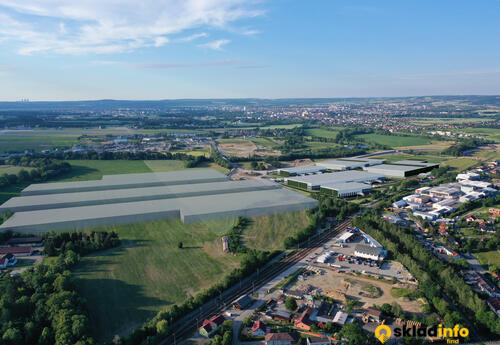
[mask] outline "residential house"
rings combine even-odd
[[[267,332],[267,328],[265,324],[261,321],[259,320],[255,322],[252,327],[252,334],[255,336],[265,336]]]
[[[311,325],[313,324],[312,320],[310,320],[310,316],[312,312],[312,309],[308,307],[302,313],[299,318],[294,319],[294,326],[300,329],[308,331],[311,329]]]
[[[294,341],[294,339],[291,334],[287,333],[270,333],[265,336],[265,341],[266,345],[291,345]]]
[[[244,309],[251,305],[253,301],[248,295],[244,295],[240,297],[232,303],[234,309]]]
[[[28,256],[32,255],[33,251],[33,248],[24,246],[24,247],[17,246],[15,247],[0,247],[0,255],[11,254],[13,254],[17,256],[17,257],[22,256]]]
[[[275,321],[288,322],[290,322],[291,318],[291,314],[287,312],[283,311],[276,311],[272,316]]]
[[[380,310],[373,308],[368,308],[366,312],[365,313],[366,316],[371,319],[375,322],[380,322],[382,318],[381,319],[381,314],[382,314]]]
[[[325,336],[320,336],[322,337],[307,337],[307,341],[306,339],[307,345],[331,345],[331,339]]]
[[[496,297],[492,297],[494,298],[489,298],[487,301],[487,303],[491,310],[499,317],[500,317],[500,298]]]
[[[330,310],[332,306],[329,302],[321,301],[318,307],[313,310],[310,317],[311,320],[317,322],[324,322],[322,323],[332,322],[332,317],[330,314]]]
[[[225,320],[225,319],[223,315],[214,315],[209,319],[204,320],[204,321],[202,325],[199,330],[200,335],[201,335],[205,337],[212,337],[218,330],[222,324]]]
[[[13,254],[9,253],[0,257],[0,268],[5,268],[10,266],[14,266],[17,262],[17,259]]]
[[[335,316],[333,320],[333,323],[340,325],[344,325],[346,323],[348,316],[348,314],[342,311],[338,311]]]

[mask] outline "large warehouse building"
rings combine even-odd
[[[406,165],[388,164],[384,164],[368,167],[364,169],[368,172],[382,174],[388,177],[393,177],[402,178],[410,176],[419,175],[417,174],[428,172],[439,166],[439,164],[425,163],[424,162],[425,166],[419,165]]]
[[[316,208],[318,201],[283,188],[278,184],[264,180],[230,181],[224,177],[223,182],[199,183],[194,182],[188,183],[185,179],[185,175],[196,176],[196,182],[205,179],[220,178],[219,173],[205,169],[170,173],[161,173],[159,181],[164,184],[160,187],[155,187],[116,189],[117,183],[132,182],[123,174],[117,180],[107,177],[102,178],[99,191],[72,192],[82,187],[81,182],[64,183],[66,190],[58,183],[36,185],[36,192],[40,194],[42,190],[48,191],[46,195],[31,195],[12,199],[0,206],[2,210],[14,210],[15,214],[0,226],[0,230],[10,230],[20,232],[38,233],[54,230],[63,230],[82,229],[94,226],[129,223],[169,218],[180,218],[184,223],[189,223],[218,218],[243,216],[247,217]],[[134,186],[152,183],[154,173],[134,174]],[[59,185],[54,188],[47,185]],[[60,193],[54,195],[54,189]],[[35,190],[31,185],[28,190]]]
[[[340,197],[341,198],[346,197],[363,196],[370,192],[371,188],[371,185],[362,183],[354,182],[350,182],[346,183],[342,183],[326,184],[321,185],[320,189],[321,193],[332,196]]]
[[[168,172],[151,173],[110,175],[103,176],[102,180],[97,180],[77,182],[46,183],[40,184],[33,184],[24,189],[21,193],[22,196],[80,192],[106,190],[120,189],[139,188],[161,186],[219,182],[227,181],[227,177],[223,174],[213,169],[198,169],[196,170],[187,170]]]
[[[376,182],[381,182],[385,179],[384,175],[367,172],[363,171],[354,170],[350,171],[345,171],[306,176],[290,177],[284,179],[287,185],[303,189],[312,190],[319,190],[321,186],[327,185],[347,183],[350,182],[371,183]]]
[[[327,169],[324,167],[313,165],[309,165],[305,166],[299,166],[290,168],[286,168],[278,169],[278,174],[285,177],[292,176],[304,175],[321,173],[326,171]]]

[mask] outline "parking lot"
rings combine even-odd
[[[405,267],[398,262],[389,261],[379,262],[371,260],[353,257],[354,249],[357,244],[366,244],[359,237],[351,242],[339,245],[337,242],[339,235],[324,245],[322,249],[318,249],[315,253],[307,258],[306,262],[322,267],[347,272],[357,272],[379,276],[380,275],[389,278],[393,277],[402,282],[413,282],[412,277]],[[324,263],[317,262],[318,257],[327,251],[331,252],[330,258]]]

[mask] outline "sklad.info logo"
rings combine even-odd
[[[452,328],[442,327],[442,323],[432,327],[421,327],[417,328],[416,326],[410,327],[397,327],[392,330],[386,325],[379,325],[375,330],[375,337],[383,344],[390,338],[393,333],[395,337],[420,337],[443,338],[447,338],[447,344],[457,344],[459,341],[458,337],[465,338],[469,337],[469,331],[467,328],[456,325]]]

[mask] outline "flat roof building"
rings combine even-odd
[[[213,169],[192,169],[179,171],[151,173],[110,175],[105,175],[101,180],[97,180],[76,182],[68,182],[33,184],[24,189],[21,193],[22,196],[80,192],[106,190],[136,188],[173,185],[219,182],[227,181],[227,177],[223,174]]]
[[[382,174],[388,177],[393,177],[402,178],[410,176],[418,175],[418,174],[430,171],[439,165],[434,165],[425,167],[417,166],[402,165],[388,164],[380,164],[382,165],[371,166],[364,169],[369,172],[374,173]]]
[[[210,219],[236,217],[250,217],[285,212],[291,212],[317,207],[318,201],[293,191],[281,188],[281,189],[266,190],[177,198],[97,205],[17,212],[0,226],[0,230],[10,230],[18,232],[38,233],[54,230],[67,230],[82,229],[95,226],[132,223],[170,218],[179,218],[186,223],[192,223]]]
[[[310,174],[314,174],[324,172],[327,170],[325,167],[313,165],[309,165],[305,166],[299,166],[295,167],[278,169],[278,172],[280,176],[284,176],[286,177],[290,176],[294,176]]]
[[[354,256],[367,259],[374,260],[382,260],[384,257],[383,249],[379,247],[375,247],[359,244],[355,246]]]
[[[339,184],[351,182],[364,182],[368,183],[375,182],[379,182],[385,179],[384,175],[371,173],[369,172],[353,170],[354,171],[345,171],[321,174],[320,175],[302,176],[286,178],[285,179],[286,184],[294,187],[311,190],[316,190],[320,189],[320,186],[326,185]]]
[[[371,185],[369,185],[357,182],[349,182],[347,183],[341,183],[325,184],[321,185],[320,189],[321,193],[326,194],[332,196],[340,197],[344,197],[363,196],[371,190]]]
[[[237,193],[242,192],[263,190],[278,189],[282,188],[281,185],[267,180],[259,179],[261,180],[246,180],[236,181],[224,180],[223,182],[199,183],[165,186],[138,188],[105,190],[71,193],[65,193],[41,195],[35,195],[16,197],[10,199],[0,206],[0,214],[8,210],[15,212],[60,208],[110,204],[163,199],[179,198],[195,196]]]
[[[367,163],[363,162],[354,161],[340,160],[327,160],[325,161],[317,162],[316,165],[331,170],[348,170],[365,167]]]

